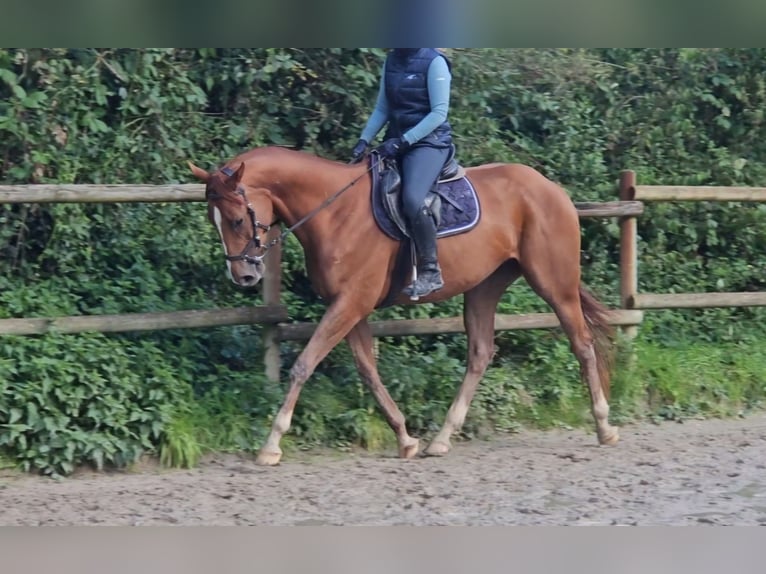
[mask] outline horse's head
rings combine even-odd
[[[192,173],[199,179],[206,183],[206,197],[208,205],[208,218],[217,230],[223,245],[229,276],[234,283],[244,287],[255,286],[262,277],[265,267],[263,259],[266,250],[265,241],[269,225],[261,222],[270,222],[273,218],[273,206],[266,189],[251,189],[242,183],[242,178],[245,168],[244,162],[235,170],[225,167],[218,171],[210,173],[189,162]]]

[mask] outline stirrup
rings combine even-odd
[[[432,293],[441,289],[444,285],[444,283],[440,273],[434,276],[432,281],[428,281],[424,284],[422,280],[422,275],[418,276],[417,280],[403,290],[404,293],[409,296],[412,301],[416,301]]]

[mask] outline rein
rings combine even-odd
[[[261,243],[257,232],[259,228],[268,232],[274,224],[266,225],[258,221],[254,209],[246,197],[244,190],[241,186],[236,190],[245,200],[247,204],[247,210],[253,230],[253,236],[239,255],[232,256],[226,255],[226,261],[245,261],[251,264],[260,264],[270,248],[284,241],[288,235],[312,218],[318,213],[336,200],[339,196],[352,187],[375,167],[371,161],[370,166],[362,173],[325,200],[322,203],[285,230],[277,237],[265,244]],[[260,255],[247,255],[252,246],[262,251]],[[234,174],[229,168],[223,168],[222,171],[228,175]]]

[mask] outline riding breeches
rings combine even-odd
[[[409,222],[414,220],[418,211],[424,204],[427,194],[437,179],[447,159],[449,152],[449,148],[438,148],[427,146],[416,146],[405,153],[400,162],[401,167],[403,211]]]

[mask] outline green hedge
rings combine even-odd
[[[75,464],[91,463],[100,470],[105,464],[121,466],[134,461],[160,441],[179,401],[188,400],[190,386],[179,380],[164,358],[152,344],[142,343],[126,346],[100,335],[77,336],[51,335],[41,339],[5,337],[3,341],[0,362],[0,415],[3,421],[0,443],[26,470],[37,469],[51,474],[72,472]]]

